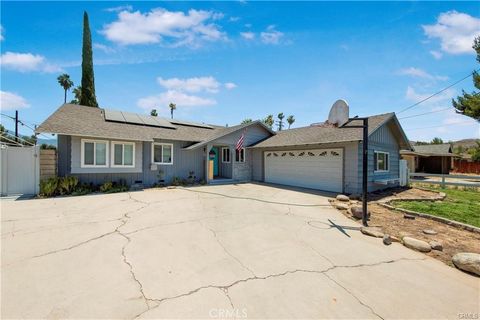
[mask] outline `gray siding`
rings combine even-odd
[[[173,143],[173,165],[165,165],[157,164],[157,169],[152,171],[151,167],[152,161],[151,162],[152,143],[148,142],[144,142],[143,147],[144,152],[143,157],[143,181],[144,185],[151,185],[157,183],[159,179],[158,175],[161,169],[163,172],[163,178],[166,183],[170,183],[174,177],[185,179],[189,176],[189,171],[194,171],[197,180],[204,179],[204,147],[192,150],[181,150],[192,143],[168,140],[157,140],[154,142],[165,143]]]
[[[111,159],[112,159],[111,144],[112,140],[90,138],[86,137],[71,136],[71,174],[94,173],[113,173],[117,174],[122,173],[142,173],[142,142],[135,142],[135,168],[116,168],[110,167]],[[109,155],[108,160],[108,167],[102,168],[81,168],[81,140],[83,139],[100,140],[108,142],[108,151]],[[118,141],[117,139],[112,141]]]
[[[70,174],[71,168],[71,136],[59,135],[57,137],[57,168],[58,176],[63,177]]]
[[[389,184],[388,186],[374,183],[375,180],[390,179],[399,179],[399,162],[400,158],[399,149],[399,145],[388,124],[385,124],[379,128],[369,137],[368,160],[368,190],[369,192],[386,188],[398,185],[398,183],[394,184]],[[374,151],[380,151],[389,152],[389,172],[374,172]],[[358,176],[360,177],[358,186],[359,194],[361,191],[362,161],[362,146],[360,142],[358,152],[358,156],[360,160],[358,163]]]

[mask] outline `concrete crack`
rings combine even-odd
[[[231,253],[230,253],[217,236],[217,233],[212,229],[202,224],[202,226],[203,226],[210,231],[213,235],[218,244],[223,248],[224,252],[232,258],[241,266],[245,269],[255,277],[256,276],[254,272],[244,264],[240,261],[240,259],[235,256]]]
[[[380,319],[384,320],[382,319],[385,319],[377,313],[373,308],[365,303],[349,290],[334,279],[331,277],[326,273],[324,273],[324,277],[325,276],[330,280],[340,287],[350,295],[359,303],[370,310],[372,314],[373,314]]]
[[[228,289],[220,289],[225,295],[229,301],[230,304],[233,310],[235,310],[235,307],[230,296],[229,297]]]

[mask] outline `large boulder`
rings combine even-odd
[[[444,251],[443,250],[443,246],[440,242],[436,241],[432,241],[428,244],[430,244],[432,250]]]
[[[381,230],[381,229],[373,227],[361,227],[361,232],[366,235],[379,238],[383,238],[384,237],[384,233]]]
[[[347,196],[342,194],[340,194],[336,196],[336,199],[339,201],[344,201],[346,202],[350,200],[351,199]]]
[[[480,254],[474,253],[457,253],[452,257],[452,261],[455,266],[460,269],[480,276]]]
[[[385,234],[383,238],[383,243],[386,245],[390,245],[392,242],[391,236],[387,234]]]
[[[363,215],[363,211],[362,206],[352,206],[351,209],[352,216],[357,219],[362,219]],[[367,211],[367,217],[370,217],[370,211]]]
[[[410,237],[403,237],[403,243],[406,247],[422,252],[429,252],[431,251],[431,247],[430,244],[424,241]]]
[[[434,230],[430,229],[424,229],[423,232],[424,234],[431,235],[435,235],[438,233]]]
[[[348,204],[339,202],[340,203],[335,203],[335,208],[339,209],[340,210],[345,210],[349,209],[349,208]]]

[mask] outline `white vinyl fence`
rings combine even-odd
[[[40,165],[39,162],[39,146],[26,146],[22,147],[1,145],[0,148],[0,176],[1,174],[0,193],[3,196],[18,195],[34,195],[38,194],[39,190]]]

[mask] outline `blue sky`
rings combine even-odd
[[[17,108],[21,118],[29,123],[39,124],[63,103],[63,92],[55,78],[66,71],[77,85],[81,80],[81,47],[83,10],[88,11],[92,33],[97,100],[101,107],[144,113],[155,107],[163,117],[169,115],[168,105],[170,101],[177,104],[176,118],[233,126],[245,118],[256,119],[281,112],[296,117],[295,127],[326,120],[330,107],[335,100],[342,98],[349,102],[351,115],[370,115],[401,110],[458,80],[479,67],[471,44],[475,35],[480,35],[480,6],[473,2],[193,2],[9,2],[1,1],[1,69],[2,113],[12,115]],[[400,120],[410,140],[429,140],[436,136],[449,140],[479,137],[479,125],[475,121],[454,113],[453,109]],[[473,91],[472,81],[468,79],[423,103],[399,114],[399,118],[449,108],[450,100],[462,91]],[[14,123],[2,116],[2,124],[11,129]],[[30,133],[29,129],[22,128],[22,133]]]

